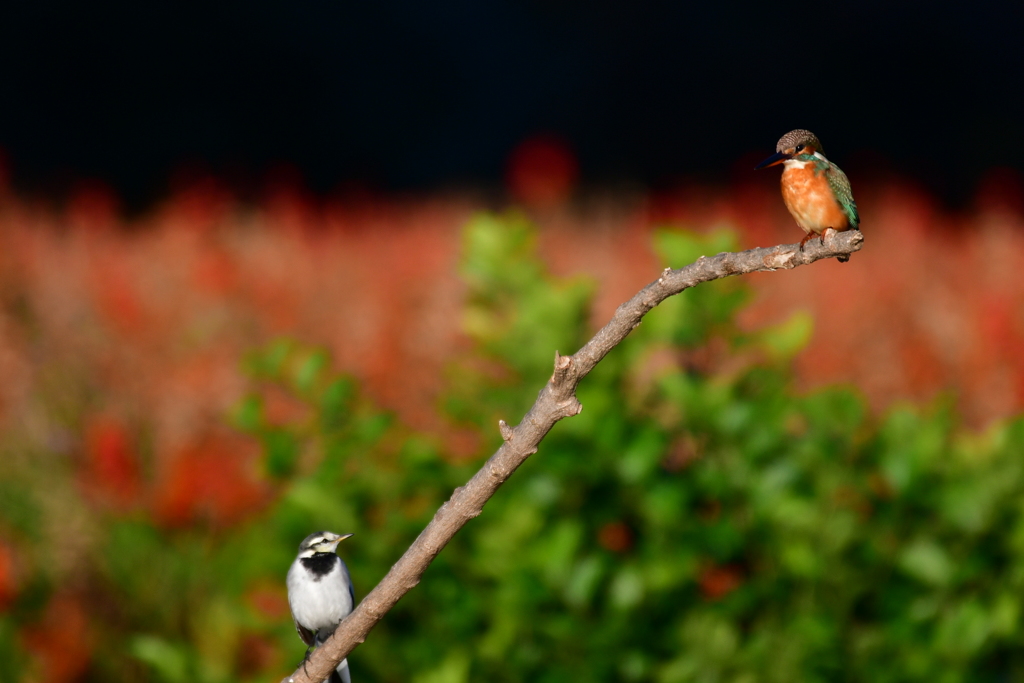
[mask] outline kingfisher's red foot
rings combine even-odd
[[[819,238],[821,243],[824,248],[825,244],[825,238],[827,231],[832,228],[827,228],[820,234],[812,232],[805,234],[805,236],[800,242],[800,250],[803,251],[805,244],[810,240],[815,238]]]

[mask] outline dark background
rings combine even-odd
[[[1020,4],[928,5],[926,10],[857,3],[822,3],[802,8],[758,4],[546,1],[540,2],[394,2],[112,3],[41,2],[2,10],[0,49],[0,145],[17,188],[52,193],[83,177],[108,181],[131,203],[144,204],[163,193],[176,173],[213,173],[242,188],[284,163],[298,170],[311,189],[324,193],[347,183],[398,191],[499,183],[510,151],[530,135],[549,133],[563,138],[578,155],[582,181],[592,186],[632,181],[655,187],[693,178],[722,182],[746,173],[789,128],[808,127],[820,136],[830,157],[853,174],[911,176],[951,204],[966,201],[987,169],[1000,166],[1024,170],[1024,49]]]

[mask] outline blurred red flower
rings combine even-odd
[[[570,198],[578,177],[578,163],[574,153],[565,141],[553,135],[540,135],[527,139],[515,148],[509,158],[506,176],[507,186],[513,197],[529,206],[547,207],[563,203]]]

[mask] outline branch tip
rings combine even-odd
[[[562,356],[557,350],[555,356],[554,370],[550,380],[551,385],[558,385],[566,380],[573,362],[573,356]]]
[[[513,434],[513,429],[502,419],[500,419],[498,424],[500,433],[504,441],[508,442],[512,440]]]

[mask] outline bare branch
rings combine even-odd
[[[553,375],[519,425],[512,428],[502,420],[498,423],[503,443],[466,485],[455,489],[450,499],[441,506],[431,521],[378,585],[368,594],[320,648],[283,683],[319,683],[327,678],[338,663],[363,641],[376,623],[414,586],[433,559],[468,521],[480,514],[484,505],[495,492],[530,455],[536,452],[541,441],[558,420],[578,414],[583,409],[575,394],[577,385],[608,353],[639,325],[644,315],[667,298],[698,284],[734,275],[793,268],[822,259],[851,254],[861,249],[864,237],[860,231],[851,230],[839,233],[830,232],[824,243],[816,239],[809,241],[802,250],[795,244],[753,249],[736,253],[726,252],[710,257],[703,256],[694,263],[677,270],[667,269],[659,277],[618,308],[610,321],[573,356],[562,356],[556,352]]]

